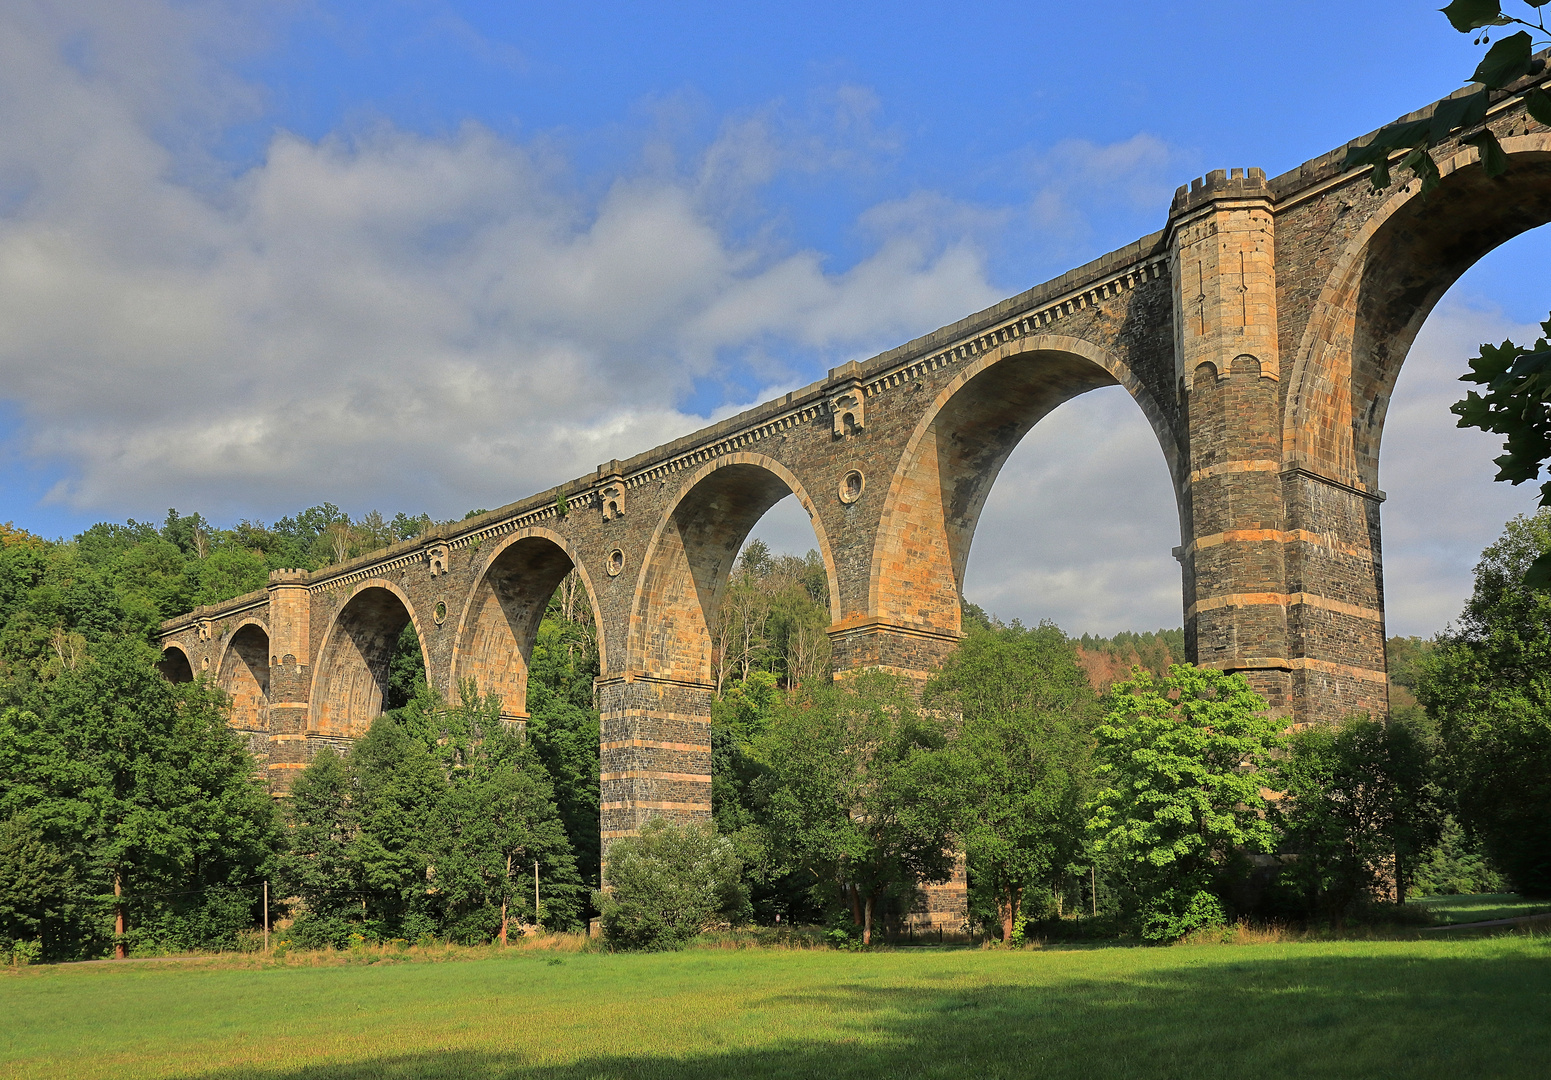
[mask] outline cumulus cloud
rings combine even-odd
[[[851,86],[725,119],[710,143],[691,146],[670,114],[683,103],[645,103],[662,131],[641,136],[636,162],[609,178],[585,177],[541,135],[519,142],[473,123],[436,137],[371,123],[315,141],[277,131],[251,163],[235,166],[212,150],[234,126],[262,124],[265,90],[234,76],[232,61],[262,46],[275,8],[98,0],[69,5],[22,2],[0,8],[0,408],[17,422],[6,457],[63,476],[51,497],[92,516],[144,515],[171,503],[219,517],[272,516],[327,497],[353,508],[425,508],[443,516],[502,503],[681,434],[724,414],[998,300],[982,245],[1013,235],[1052,259],[1092,255],[1095,206],[1159,214],[1190,161],[1145,133],[1108,147],[1071,139],[1023,159],[1030,197],[1023,207],[984,208],[924,190],[873,205],[853,223],[865,254],[848,266],[787,242],[763,191],[783,174],[859,173],[888,167],[903,147],[871,91]],[[991,493],[969,563],[968,596],[1007,618],[1052,618],[1074,632],[1179,625],[1178,522],[1161,453],[1134,403],[1113,387],[1064,404],[1023,441]],[[1390,630],[1428,634],[1459,612],[1477,554],[1535,494],[1491,483],[1492,439],[1451,427],[1460,361],[1479,341],[1532,333],[1491,310],[1445,303],[1421,335],[1390,408],[1383,463]],[[762,522],[759,532],[783,551],[811,547],[811,528],[794,501]],[[736,388],[689,410],[684,403],[706,383]]]
[[[996,300],[979,251],[948,200],[919,199],[869,215],[874,244],[854,266],[834,270],[817,251],[789,250],[764,230],[740,240],[729,209],[783,168],[833,169],[888,142],[871,120],[877,104],[860,90],[835,93],[830,131],[800,138],[765,116],[732,120],[694,162],[669,166],[645,149],[638,169],[592,191],[540,142],[516,143],[471,122],[447,137],[413,135],[385,123],[315,141],[278,132],[257,164],[222,174],[206,136],[258,109],[260,96],[209,61],[213,21],[238,17],[223,9],[97,4],[86,18],[23,5],[1,14],[0,115],[12,135],[0,149],[6,199],[0,221],[0,372],[20,418],[23,453],[67,467],[53,497],[94,512],[115,513],[173,501],[219,514],[272,513],[310,499],[426,505],[441,513],[500,503],[695,428],[707,420],[679,407],[697,380],[749,368],[751,385],[804,381],[833,363],[870,353]],[[112,36],[120,24],[135,24],[145,51]]]
[[[1181,570],[1170,552],[1181,542],[1172,484],[1159,442],[1139,408],[1122,387],[1091,391],[1058,407],[1026,436],[1009,458],[988,497],[968,563],[965,596],[1005,619],[1019,618],[1029,625],[1048,618],[1070,633],[1108,634],[1181,625]]]

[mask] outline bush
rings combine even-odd
[[[739,925],[751,915],[740,861],[729,838],[717,836],[711,823],[676,824],[660,817],[647,822],[638,836],[619,839],[608,850],[606,862],[607,891],[593,894],[606,939],[613,946],[629,949],[663,950],[679,948],[703,931],[722,925]]]
[[[1228,918],[1220,901],[1212,892],[1201,890],[1190,893],[1182,889],[1175,889],[1150,898],[1143,908],[1139,931],[1145,940],[1160,944],[1179,940],[1195,932],[1224,926]]]
[[[136,911],[127,937],[129,946],[137,955],[154,955],[169,952],[214,952],[239,950],[239,934],[255,925],[255,898],[250,891],[218,887],[206,891],[196,902],[167,904],[145,911]]]
[[[309,949],[332,948],[342,950],[348,948],[351,935],[360,932],[361,925],[338,916],[303,913],[296,918],[286,936],[289,941],[297,947]]]

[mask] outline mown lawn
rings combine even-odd
[[[821,951],[699,950],[667,955],[521,954],[464,962],[232,969],[180,963],[26,969],[0,978],[0,1074],[9,1077],[287,1077],[338,1080],[385,1077],[686,1078],[765,1077],[1150,1077],[1543,1077],[1551,1073],[1551,938],[1502,937],[1469,941],[1351,942],[1007,952],[923,949],[858,954]]]
[[[1452,924],[1518,917],[1551,912],[1551,903],[1527,900],[1515,894],[1500,894],[1450,895],[1421,898],[1407,902],[1429,911],[1439,923]]]

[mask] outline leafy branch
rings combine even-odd
[[[1501,346],[1483,345],[1478,356],[1470,360],[1470,371],[1459,380],[1487,387],[1484,394],[1469,390],[1464,400],[1452,405],[1450,411],[1459,416],[1458,427],[1473,427],[1505,436],[1505,454],[1494,459],[1500,470],[1495,479],[1516,485],[1539,477],[1542,464],[1551,454],[1551,340],[1551,318],[1540,325],[1546,334],[1531,346],[1520,346],[1506,339]],[[1524,578],[1525,586],[1534,589],[1551,588],[1551,551],[1533,561]],[[1551,479],[1541,485],[1540,506],[1551,506]]]
[[[1531,10],[1527,19],[1503,14],[1502,0],[1454,0],[1441,10],[1457,32],[1476,34],[1475,44],[1492,44],[1469,80],[1482,86],[1475,92],[1440,102],[1431,117],[1393,124],[1380,130],[1367,145],[1348,148],[1344,168],[1372,166],[1370,182],[1375,192],[1388,188],[1392,182],[1389,160],[1397,151],[1407,151],[1398,164],[1420,180],[1423,194],[1437,186],[1441,176],[1430,151],[1456,132],[1476,127],[1484,122],[1492,91],[1503,91],[1526,75],[1540,73],[1545,63],[1534,58],[1535,47],[1551,44],[1551,35],[1542,10],[1551,0],[1519,0]],[[1462,140],[1477,147],[1488,176],[1498,177],[1507,171],[1508,159],[1493,131],[1482,127]],[[1539,86],[1516,92],[1525,100],[1527,111],[1537,122],[1551,126],[1551,95]],[[1525,28],[1491,43],[1491,34],[1497,27],[1518,26]]]

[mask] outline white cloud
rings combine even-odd
[[[257,164],[225,177],[202,149],[225,122],[252,116],[260,94],[225,75],[207,41],[225,9],[100,4],[67,21],[42,5],[0,12],[1,188],[11,194],[0,216],[0,381],[20,412],[25,455],[66,466],[54,498],[108,516],[173,503],[219,516],[273,514],[325,496],[353,506],[427,506],[441,515],[507,501],[702,425],[677,406],[698,379],[750,371],[755,382],[803,381],[830,364],[881,349],[997,299],[961,207],[925,196],[878,210],[863,223],[875,242],[854,266],[833,270],[816,251],[787,250],[765,230],[737,238],[756,188],[781,170],[840,168],[889,149],[868,92],[842,87],[826,104],[829,130],[783,119],[779,109],[728,123],[718,139],[682,168],[644,148],[639,168],[592,193],[540,141],[521,145],[472,123],[446,137],[422,137],[383,124],[316,142],[278,132]],[[126,43],[113,36],[122,24],[137,28]]]
[[[1497,469],[1492,460],[1502,453],[1501,438],[1475,429],[1458,429],[1448,408],[1468,390],[1458,379],[1482,342],[1531,341],[1543,333],[1538,326],[1514,324],[1497,309],[1472,304],[1457,298],[1472,291],[1467,278],[1442,302],[1425,324],[1400,374],[1387,414],[1381,451],[1380,484],[1389,496],[1382,509],[1388,633],[1429,636],[1457,618],[1473,588],[1473,569],[1484,547],[1498,539],[1511,516],[1532,511],[1539,495],[1537,483],[1514,486],[1492,481]]]
[[[1111,387],[1089,392],[1058,407],[1025,437],[1009,458],[988,497],[972,547],[965,582],[966,597],[1004,619],[1018,618],[1028,625],[1049,618],[1073,635],[1178,626],[1182,620],[1180,568],[1170,551],[1181,542],[1172,485],[1161,448],[1145,416],[1123,388]]]
[[[271,516],[326,497],[356,509],[429,509],[441,516],[505,502],[701,425],[681,404],[700,381],[780,389],[997,301],[980,245],[1005,232],[1049,253],[1091,246],[1095,206],[1160,213],[1185,166],[1176,150],[1145,133],[1108,147],[1068,140],[1024,160],[1031,198],[1018,214],[921,191],[872,206],[853,223],[866,253],[849,267],[785,244],[762,189],[784,173],[875,171],[901,152],[872,92],[854,86],[725,120],[712,144],[687,152],[669,131],[643,139],[637,163],[617,178],[580,178],[542,135],[520,144],[474,124],[435,138],[380,124],[314,141],[277,132],[256,164],[236,170],[208,150],[226,129],[262,117],[264,91],[231,75],[230,59],[263,44],[270,8],[100,1],[68,5],[17,1],[0,15],[0,380],[22,426],[8,454],[63,471],[55,497],[89,514],[142,516],[173,503],[218,517]],[[1180,624],[1177,519],[1160,450],[1124,391],[1108,389],[1076,399],[1041,423],[1011,458],[989,499],[969,563],[968,595],[1004,617],[1053,618],[1075,633]],[[1390,630],[1428,634],[1460,610],[1478,552],[1535,493],[1491,483],[1493,440],[1451,427],[1459,365],[1479,341],[1529,333],[1488,312],[1446,303],[1423,330],[1390,409],[1383,465]],[[800,508],[761,525],[778,548],[806,550],[812,533]],[[740,405],[709,402],[718,416]]]

